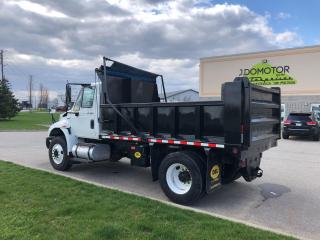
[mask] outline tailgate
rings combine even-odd
[[[280,88],[268,88],[248,83],[244,88],[246,97],[245,95],[244,114],[244,128],[243,135],[244,139],[243,144],[248,147],[259,144],[264,150],[276,145],[277,140],[281,138],[281,97]]]

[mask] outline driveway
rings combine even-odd
[[[278,147],[264,153],[261,166],[264,171],[263,177],[252,182],[248,183],[241,179],[232,184],[224,186],[212,194],[199,201],[194,208],[217,214],[296,235],[302,238],[315,239],[320,239],[320,143],[306,140],[296,139],[292,140],[281,140]],[[107,186],[162,200],[168,200],[162,192],[158,182],[152,182],[149,169],[131,167],[128,160],[124,159],[117,163],[107,163],[75,165],[71,171],[63,174],[81,179],[95,182]],[[0,159],[31,167],[48,171],[53,171],[49,163],[45,143],[46,132],[0,132]]]

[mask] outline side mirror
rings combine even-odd
[[[66,86],[66,110],[67,112],[70,108],[71,104],[71,87],[68,83]]]

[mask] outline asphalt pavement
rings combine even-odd
[[[193,208],[236,219],[264,227],[284,232],[308,239],[320,239],[320,143],[301,139],[279,140],[279,146],[264,152],[261,167],[264,171],[263,177],[248,183],[241,179],[231,184],[224,186],[210,195],[200,200]],[[162,192],[158,182],[152,182],[150,169],[135,167],[131,166],[126,158],[117,163],[86,164],[74,165],[71,171],[62,173],[65,175],[92,182],[106,186],[166,201],[169,201]],[[54,171],[49,163],[47,150],[45,146],[46,132],[0,132],[0,159],[30,167],[50,171]]]

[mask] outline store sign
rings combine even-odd
[[[273,66],[266,61],[268,60],[264,60],[262,63],[258,63],[254,65],[251,69],[240,69],[240,73],[239,76],[242,77],[248,77],[249,81],[251,82],[258,85],[283,85],[296,84],[297,82],[294,78],[289,75],[290,73],[290,66],[286,65],[280,66]]]

